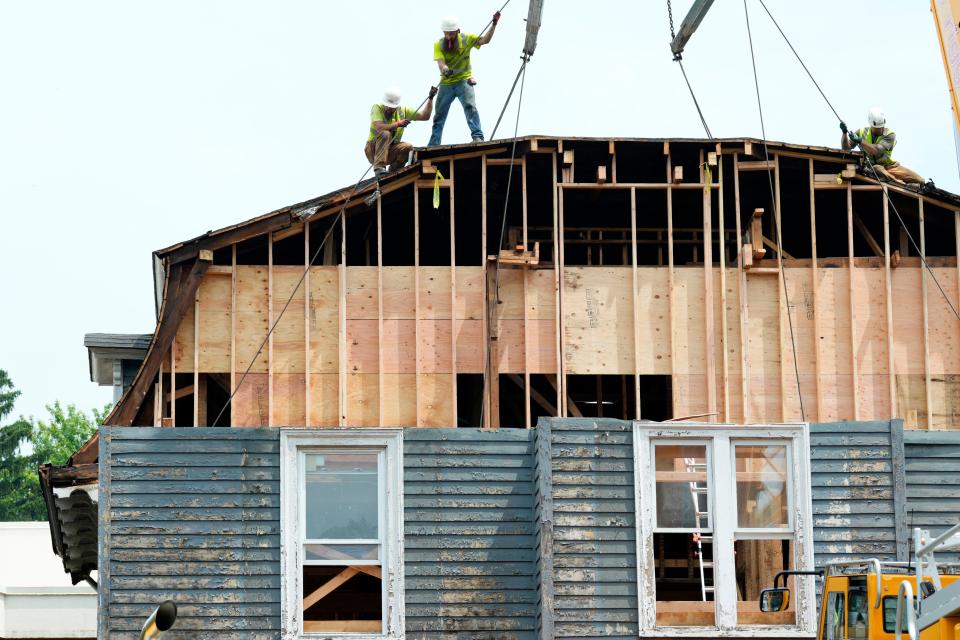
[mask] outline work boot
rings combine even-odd
[[[377,180],[381,179],[387,173],[387,169],[384,167],[375,167],[374,170],[374,174]]]
[[[481,135],[479,136],[473,136],[472,139],[473,142],[480,142],[484,141],[484,137]]]

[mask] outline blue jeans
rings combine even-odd
[[[476,106],[475,89],[465,80],[453,85],[440,84],[438,91],[432,133],[428,146],[435,146],[440,144],[443,130],[448,113],[454,99],[459,99],[463,107],[472,139],[483,139],[483,133],[481,129],[479,113]]]

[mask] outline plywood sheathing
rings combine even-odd
[[[192,375],[197,390],[205,374],[229,374],[235,387],[302,275],[304,281],[233,400],[232,423],[240,427],[268,424],[447,426],[456,422],[456,374],[487,374],[485,423],[492,424],[489,402],[500,373],[519,375],[528,391],[530,374],[557,375],[555,408],[568,414],[565,390],[568,375],[616,374],[633,377],[636,401],[641,375],[672,375],[674,415],[716,413],[729,421],[746,422],[800,418],[790,323],[793,327],[797,367],[807,417],[823,420],[901,416],[913,427],[946,428],[955,414],[950,398],[960,371],[960,327],[941,295],[924,295],[925,279],[919,267],[906,262],[892,269],[889,213],[880,264],[872,266],[849,253],[845,264],[785,260],[783,279],[767,266],[745,271],[742,253],[734,267],[721,271],[726,255],[709,256],[709,243],[702,240],[701,255],[711,259],[697,267],[673,264],[672,191],[701,189],[705,211],[725,202],[708,198],[705,181],[673,184],[669,148],[665,144],[663,183],[620,183],[612,169],[605,183],[573,183],[573,163],[589,160],[549,150],[555,172],[566,168],[563,183],[555,184],[554,266],[501,270],[500,304],[485,314],[485,266],[401,267],[364,266],[303,267],[270,264],[218,266],[201,280],[165,360],[165,393],[170,394],[171,369]],[[565,264],[562,242],[564,189],[628,189],[633,203],[639,189],[662,189],[667,195],[667,266],[641,266],[631,251],[624,266],[584,267]],[[721,148],[711,188],[734,188],[735,226],[741,229],[739,157]],[[816,191],[820,189],[812,159],[799,152],[810,172],[812,254],[816,256]],[[956,267],[951,263],[932,268],[943,289],[955,295],[960,291]],[[842,184],[851,202],[865,183]],[[190,422],[200,424],[201,400],[195,397]],[[513,167],[527,187],[526,157]],[[761,170],[779,171],[778,153]],[[719,176],[733,166],[733,185]],[[451,218],[451,241],[457,236],[457,223]],[[631,228],[645,212],[634,211]],[[703,146],[704,159],[718,152]]]

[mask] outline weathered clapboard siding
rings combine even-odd
[[[925,432],[908,430],[905,434],[906,468],[907,522],[911,532],[913,527],[930,530],[934,536],[960,521],[960,431],[937,431]],[[960,562],[960,552],[936,554],[937,561]]]
[[[538,601],[536,583],[536,537],[534,531],[533,430],[504,430],[486,433],[477,429],[407,429],[404,434],[404,478],[406,633],[409,640],[470,640],[484,638],[531,640],[536,637]]]
[[[115,639],[136,638],[145,619],[156,605],[169,597],[178,603],[179,613],[175,628],[163,637],[257,640],[278,638],[280,617],[279,480],[279,429],[164,429],[148,428],[103,428],[100,441],[101,475],[101,583],[100,636]]]
[[[890,560],[905,559],[906,547],[902,526],[897,531],[897,523],[903,523],[902,502],[895,499],[895,489],[902,484],[902,473],[897,474],[902,465],[902,423],[898,421],[872,421],[811,424],[811,468],[815,558],[816,565],[822,568],[827,562],[868,557]]]
[[[537,437],[549,445],[551,473],[552,533],[552,610],[543,613],[552,616],[553,638],[636,638],[639,631],[638,618],[632,422],[602,419],[568,419],[542,419],[537,426]]]

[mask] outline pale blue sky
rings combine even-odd
[[[87,408],[110,401],[110,391],[89,382],[84,332],[150,332],[154,327],[151,251],[353,183],[367,167],[362,154],[370,106],[390,84],[402,87],[407,105],[418,105],[437,76],[431,49],[443,14],[458,14],[466,31],[479,32],[502,1],[420,0],[413,2],[246,1],[4,0],[0,5],[0,54],[3,90],[0,108],[0,363],[23,392],[14,412],[42,416],[45,404],[57,399]],[[637,137],[704,136],[678,68],[671,60],[665,1],[546,0],[538,50],[528,68],[519,134]],[[899,138],[896,157],[945,189],[959,190],[947,86],[928,2],[895,0],[765,0],[838,110],[851,125],[862,126],[868,107],[881,104]],[[687,48],[685,64],[713,133],[719,137],[760,136],[741,0],[718,0]],[[749,0],[769,139],[836,147],[839,135],[836,121],[755,0]],[[481,120],[489,135],[520,62],[527,2],[512,0],[492,43],[473,55]],[[443,142],[465,142],[470,138],[458,105],[453,106]],[[420,146],[429,138],[429,123],[415,123],[406,136]],[[675,0],[678,25],[692,0]],[[512,134],[513,109],[497,136]]]

